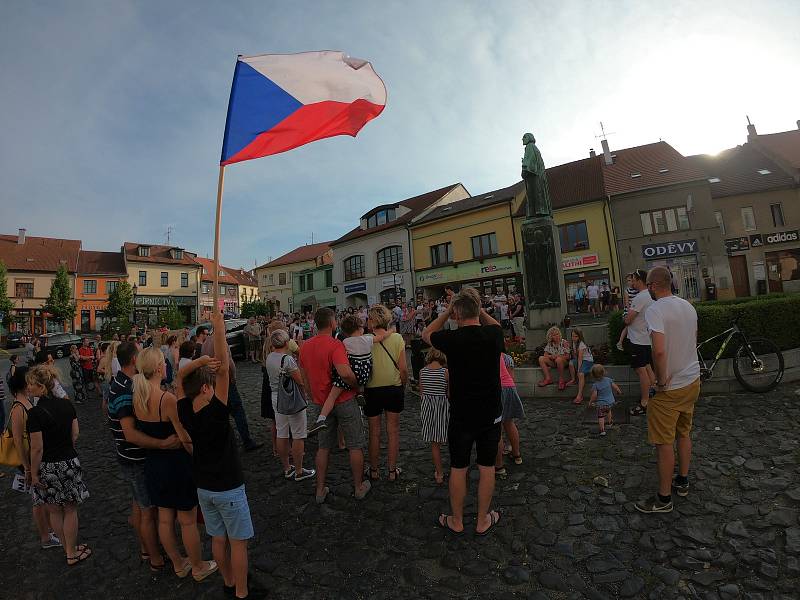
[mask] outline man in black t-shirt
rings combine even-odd
[[[500,374],[501,354],[504,348],[504,337],[500,324],[482,309],[480,295],[472,288],[465,288],[448,304],[448,309],[423,331],[423,340],[446,354],[448,361],[450,393],[449,397],[450,415],[448,434],[451,462],[449,490],[452,515],[439,514],[438,525],[456,534],[463,533],[463,505],[467,487],[467,471],[470,463],[473,444],[476,448],[479,473],[478,506],[475,530],[477,535],[486,535],[500,519],[499,512],[489,509],[495,485],[495,459],[501,432],[500,425],[502,412]],[[450,317],[457,322],[458,328],[453,331],[440,331]]]

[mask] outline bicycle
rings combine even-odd
[[[740,339],[740,344],[733,359],[733,370],[736,378],[743,388],[754,393],[765,393],[775,388],[782,380],[784,373],[784,359],[782,353],[773,342],[765,338],[748,338],[738,325],[738,318],[736,318],[729,329],[717,335],[707,339],[697,345],[697,354],[701,369],[700,377],[702,382],[712,378],[714,368],[724,354],[732,339],[736,337]],[[709,366],[702,357],[701,349],[704,345],[724,337],[725,339]]]

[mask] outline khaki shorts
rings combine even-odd
[[[672,444],[676,437],[688,437],[691,431],[694,408],[700,391],[700,382],[698,378],[695,382],[683,388],[658,392],[649,402],[647,406],[648,440],[651,444],[660,445]]]
[[[327,428],[317,434],[319,449],[330,449],[336,447],[338,443],[338,431],[340,427],[345,440],[345,444],[348,449],[362,449],[364,441],[363,425],[360,408],[354,398],[340,404],[336,404],[327,418]],[[321,411],[322,406],[311,402],[306,411],[310,423],[315,423]]]

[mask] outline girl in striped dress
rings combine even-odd
[[[449,379],[446,356],[441,351],[431,348],[426,357],[426,366],[420,370],[419,381],[419,389],[421,396],[421,410],[422,436],[425,441],[431,443],[432,457],[435,469],[434,476],[436,483],[441,484],[444,480],[441,456],[441,445],[447,443],[449,415],[448,388]]]

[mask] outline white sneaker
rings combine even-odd
[[[52,532],[50,532],[48,541],[42,542],[41,547],[43,549],[47,549],[57,547],[62,547],[62,544],[59,538]]]
[[[309,469],[301,468],[303,469],[295,474],[295,481],[300,481],[316,476],[316,469]]]

